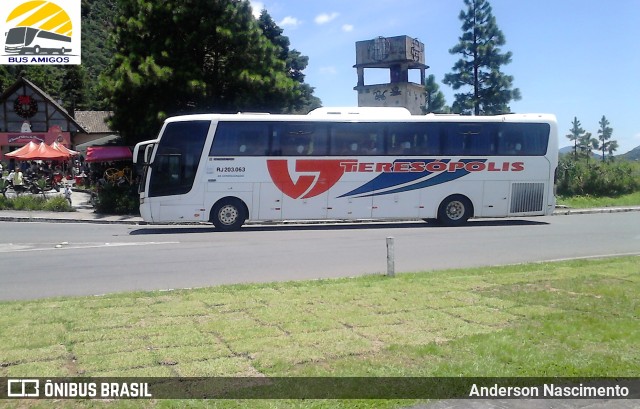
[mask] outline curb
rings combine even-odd
[[[640,206],[636,207],[623,207],[601,208],[579,209],[556,209],[552,215],[562,215],[583,214],[606,213],[620,213],[627,212],[640,211]]]
[[[7,211],[14,213],[22,213],[5,216],[2,216],[0,210],[0,222],[37,222],[60,223],[81,223],[104,224],[147,225],[192,225],[195,223],[148,223],[143,221],[141,217],[137,216],[128,216],[104,215],[93,213],[89,213],[85,211],[67,212],[62,212],[58,215],[50,212],[26,211]],[[586,209],[572,209],[564,208],[556,209],[553,214],[555,216],[588,214],[607,213],[620,213],[640,211],[640,206],[630,206],[628,207],[596,208]],[[373,222],[377,220],[369,219],[361,220],[321,220],[291,221],[287,220],[275,222],[250,222],[247,224],[256,225],[285,225],[294,223],[299,224],[315,224],[338,223],[342,222],[357,223]],[[395,222],[406,221],[418,221],[422,219],[405,219],[401,220],[394,220]],[[41,213],[47,213],[45,216]]]
[[[41,217],[17,216],[0,216],[0,222],[36,222],[59,223],[80,223],[103,224],[118,224],[141,225],[149,224],[141,220],[115,220],[95,219],[83,218],[75,219],[63,218]]]

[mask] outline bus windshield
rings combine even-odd
[[[152,166],[152,172],[153,176],[149,188],[149,196],[155,196],[185,194],[191,190],[195,176],[200,160],[210,124],[210,121],[191,121],[187,122],[176,122],[168,124],[164,130],[163,137],[160,141]]]
[[[26,29],[26,27],[16,27],[18,28],[14,28],[10,29],[7,35],[6,42],[7,45],[24,44]]]

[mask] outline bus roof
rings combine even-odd
[[[306,115],[294,114],[241,113],[233,114],[195,114],[178,116],[167,118],[165,122],[176,122],[200,120],[210,121],[215,120],[246,122],[258,121],[273,122],[281,121],[318,122],[334,122],[338,121],[353,122],[469,122],[556,122],[556,115],[541,113],[515,114],[508,114],[481,116],[473,116],[453,114],[441,114],[411,115],[409,111],[404,108],[350,107],[339,107],[337,108],[319,108]]]

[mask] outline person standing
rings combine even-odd
[[[13,175],[13,182],[14,190],[16,186],[23,186],[24,182],[23,173],[20,167],[16,167],[15,171]]]
[[[68,201],[70,206],[72,206],[72,202],[71,195],[72,192],[69,184],[65,184],[64,192],[64,196],[67,201]]]

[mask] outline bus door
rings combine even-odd
[[[271,182],[258,183],[258,194],[254,196],[253,209],[257,209],[257,213],[248,215],[251,219],[270,220],[280,220],[282,217],[282,203],[283,195],[282,191]]]
[[[210,121],[201,120],[169,122],[163,130],[147,175],[149,179],[146,195],[151,206],[150,211],[153,219],[188,222],[193,221],[201,221],[207,217],[205,213],[204,204],[202,176],[197,176],[203,154],[203,149],[210,126]]]

